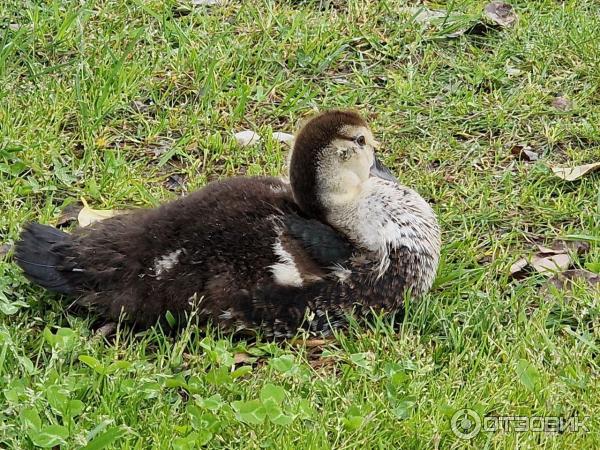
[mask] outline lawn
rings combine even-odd
[[[226,1],[208,7],[174,0],[7,0],[0,5],[0,244],[4,244],[0,264],[0,449],[27,449],[39,446],[62,448],[303,448],[598,448],[600,444],[600,294],[582,280],[567,289],[547,288],[548,275],[533,271],[511,278],[509,269],[515,261],[559,240],[584,242],[588,248],[573,257],[572,268],[600,272],[600,174],[596,172],[568,182],[555,176],[548,166],[572,166],[600,161],[600,6],[596,0],[512,2],[519,22],[506,30],[470,26],[482,16],[485,1],[439,2],[426,8],[452,11],[451,17],[426,23],[418,12],[405,8],[420,3],[391,0]],[[443,232],[442,262],[433,291],[419,302],[409,302],[401,324],[383,318],[368,326],[357,326],[326,345],[244,342],[190,325],[175,337],[157,328],[140,333],[121,325],[113,335],[98,334],[95,316],[72,312],[70,301],[28,284],[12,260],[10,248],[26,221],[54,224],[69,221],[63,211],[83,197],[93,209],[121,209],[156,205],[215,180],[235,175],[282,174],[287,148],[270,136],[273,131],[294,132],[299,121],[316,111],[333,107],[353,107],[368,117],[382,146],[382,157],[403,183],[417,190],[435,206]],[[482,431],[471,439],[461,439],[451,430],[452,416],[465,407],[482,416],[577,417],[584,427],[562,433],[530,431]],[[264,138],[256,145],[238,146],[233,133],[253,129]],[[531,162],[523,150],[535,153]]]

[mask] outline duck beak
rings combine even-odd
[[[397,183],[397,180],[390,170],[384,165],[379,161],[377,157],[374,157],[374,161],[370,169],[370,176],[379,178]]]

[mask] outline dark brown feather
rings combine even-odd
[[[71,235],[61,234],[61,245],[52,247],[51,258],[56,268],[52,274],[69,286],[69,291],[80,297],[80,303],[94,307],[110,320],[117,320],[122,315],[142,327],[152,325],[169,311],[176,316],[188,312],[197,304],[200,317],[204,321],[211,319],[217,323],[256,326],[250,319],[249,305],[240,300],[259,287],[275,284],[270,267],[279,260],[273,249],[284,216],[295,217],[296,222],[304,220],[285,183],[276,178],[233,178],[228,180],[209,184],[205,188],[186,197],[151,210],[142,210],[105,220],[77,230]],[[294,238],[292,234],[286,233],[285,240],[294,257],[304,265],[301,269],[319,276],[325,269],[320,267]],[[177,262],[170,271],[159,275],[155,270],[157,259],[180,250]],[[18,248],[30,249],[39,244],[26,228]],[[48,249],[44,246],[35,254],[37,258],[46,253]],[[26,272],[32,268],[18,261]],[[44,285],[39,278],[29,277],[34,281]]]

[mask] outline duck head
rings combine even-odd
[[[296,202],[306,212],[322,219],[327,219],[327,212],[333,208],[351,203],[361,194],[370,178],[376,177],[396,184],[395,176],[376,158],[375,151],[379,145],[364,119],[355,111],[333,110],[317,115],[304,124],[296,137],[290,163],[290,181]]]
[[[389,269],[401,279],[412,280],[409,284],[414,293],[423,293],[431,287],[439,260],[440,246],[440,232],[435,213],[427,202],[415,191],[398,183],[390,171],[376,158],[375,151],[378,145],[365,121],[356,112],[334,110],[319,115],[308,121],[297,135],[291,158],[289,171],[291,187],[295,200],[303,211],[329,224],[342,232],[361,248],[378,255],[378,276],[382,277]]]

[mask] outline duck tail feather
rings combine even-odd
[[[67,294],[74,292],[74,288],[70,284],[66,274],[73,269],[66,266],[64,252],[65,246],[70,242],[70,235],[53,227],[36,223],[31,223],[25,226],[15,247],[15,259],[29,280],[51,291]]]

